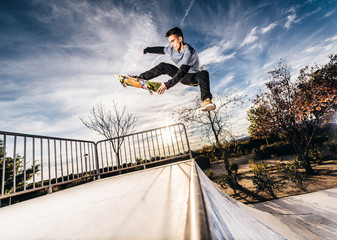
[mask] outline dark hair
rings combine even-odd
[[[179,37],[180,35],[183,39],[183,34],[181,29],[177,27],[176,27],[174,28],[173,28],[167,31],[166,35],[164,36],[167,37],[168,37],[172,35],[177,35]]]

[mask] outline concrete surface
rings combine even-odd
[[[189,194],[189,185],[191,161],[188,161],[117,176],[96,181],[6,207],[0,209],[0,240],[14,239],[24,239],[55,239],[59,240],[66,239],[161,239],[184,239],[187,210],[187,205]]]
[[[337,188],[290,197],[254,204],[251,206],[259,210],[270,213],[283,223],[289,227],[290,231],[297,233],[300,237],[297,239],[337,239]]]
[[[217,188],[197,166],[195,173],[194,160],[189,160],[182,162],[171,164],[96,181],[6,207],[0,208],[0,236],[1,240],[14,239],[187,239],[205,239],[203,235],[192,235],[185,234],[190,232],[189,223],[194,221],[188,216],[197,216],[202,210],[206,216],[204,224],[209,228],[213,239],[337,239],[337,189],[256,204],[253,208],[236,201]],[[203,208],[196,202],[191,201],[191,197],[197,190],[201,191]],[[198,184],[191,187],[191,179],[197,176]],[[191,214],[194,205],[196,211]]]

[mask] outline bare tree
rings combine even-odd
[[[229,110],[237,107],[243,104],[242,98],[238,97],[235,92],[226,95],[218,94],[212,99],[216,104],[217,108],[213,111],[209,112],[203,112],[199,110],[201,103],[198,95],[195,96],[192,106],[186,106],[178,108],[172,114],[174,118],[185,123],[188,126],[192,124],[197,131],[201,130],[201,136],[206,137],[211,143],[214,136],[216,147],[220,150],[222,159],[223,158],[226,170],[230,169],[229,168],[229,164],[228,157],[229,159],[228,151],[226,147],[226,144],[229,138],[232,139],[234,138],[232,132],[230,123],[231,115]]]
[[[126,106],[123,107],[122,110],[119,109],[117,104],[113,99],[113,107],[112,111],[106,110],[104,106],[100,103],[93,107],[90,112],[89,121],[85,121],[82,116],[81,119],[82,123],[91,130],[95,131],[102,135],[111,142],[113,150],[117,156],[118,165],[121,165],[120,160],[120,149],[123,142],[125,138],[121,138],[121,137],[134,132],[135,128],[135,125],[138,120],[134,115],[127,112]]]

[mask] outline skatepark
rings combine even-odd
[[[120,150],[120,154],[117,159],[108,146],[114,143],[104,141],[94,144],[73,140],[1,132],[5,149],[14,156],[22,150],[26,152],[25,162],[29,160],[29,156],[43,166],[38,174],[26,183],[23,193],[41,188],[49,188],[90,176],[95,177],[96,180],[57,192],[0,208],[1,239],[337,239],[337,189],[333,189],[249,205],[244,205],[224,193],[212,183],[199,167],[191,156],[187,135],[184,126],[179,124],[160,129],[151,130],[124,137]],[[143,168],[137,171],[111,176],[107,174],[129,169],[134,167]],[[173,162],[176,155],[188,159]],[[9,194],[13,196],[21,194],[19,189]],[[1,200],[10,197],[2,191]],[[83,159],[77,155],[78,151],[85,155]],[[144,159],[140,162],[131,159]],[[30,145],[35,146],[29,151]],[[156,166],[159,162],[164,164]]]

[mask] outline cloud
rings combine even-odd
[[[268,25],[268,26],[261,29],[261,33],[264,34],[270,31],[276,27],[277,25],[277,23],[272,23]]]
[[[195,0],[191,0],[188,7],[185,12],[185,14],[181,21],[180,22],[180,26],[182,26],[191,9],[194,4]]]
[[[241,46],[245,46],[246,45],[254,42],[258,39],[257,32],[258,27],[256,25],[246,37],[242,43]]]
[[[285,28],[289,29],[292,24],[295,23],[297,23],[301,20],[297,19],[296,18],[296,13],[292,14],[287,16],[287,20],[284,26],[285,26]]]
[[[337,8],[335,8],[331,10],[326,13],[323,17],[324,18],[330,17],[332,15],[336,12]]]
[[[284,26],[287,29],[289,29],[293,24],[302,22],[304,19],[309,17],[321,11],[322,10],[321,7],[319,7],[314,10],[310,12],[308,12],[301,16],[297,17],[297,13],[296,9],[299,8],[300,8],[309,3],[311,2],[309,1],[301,5],[296,6],[289,9],[288,13],[292,13],[291,14],[287,16],[287,20]]]
[[[269,32],[273,29],[278,25],[276,22],[272,22],[274,23],[270,23],[268,26],[264,27],[260,28],[262,27],[255,26],[246,37],[243,41],[241,45],[241,47],[251,44],[257,41],[261,35],[265,34]]]
[[[336,35],[325,40],[324,42],[332,42],[337,41],[337,33]]]
[[[129,88],[124,90],[114,77],[112,73],[139,73],[152,67],[165,57],[159,58],[150,54],[143,56],[142,49],[150,45],[164,43],[166,39],[158,34],[157,27],[150,15],[139,13],[110,5],[106,8],[91,5],[87,1],[75,6],[70,1],[63,6],[48,2],[52,13],[48,15],[36,15],[32,16],[35,20],[54,31],[59,28],[63,31],[61,35],[63,40],[55,43],[50,39],[46,38],[42,48],[38,48],[22,57],[14,60],[6,59],[1,59],[0,73],[4,76],[1,80],[2,86],[0,92],[6,92],[9,96],[0,102],[2,112],[0,121],[8,123],[1,126],[11,131],[53,134],[58,128],[63,134],[69,126],[83,133],[87,131],[78,118],[88,114],[91,107],[97,103],[104,102],[107,107],[111,106],[111,99],[116,99],[121,106],[128,105],[129,111],[142,116],[137,127],[141,130],[145,126],[157,127],[162,125],[162,115],[171,112],[166,106],[172,106],[172,100],[179,102],[185,102],[184,92],[188,90],[182,86],[177,86],[162,96],[155,94],[151,96],[145,91]],[[80,16],[80,21],[74,21],[75,16]],[[71,131],[67,136],[75,133]],[[167,81],[168,77],[161,79]],[[12,97],[7,93],[12,93]],[[146,106],[151,106],[150,110]]]
[[[229,85],[229,84],[233,82],[234,78],[235,78],[233,74],[229,74],[231,75],[226,76],[220,80],[219,80],[218,84],[214,87],[214,91],[216,92],[220,92],[220,90],[221,90],[225,87]]]
[[[216,45],[205,50],[200,53],[199,52],[200,66],[206,66],[217,63],[220,63],[232,58],[235,56],[235,52],[227,55],[223,54],[223,47],[218,45]]]
[[[123,89],[112,74],[117,73],[138,74],[153,67],[160,62],[172,62],[167,56],[147,54],[142,56],[142,49],[149,46],[162,46],[167,44],[163,31],[180,23],[184,25],[184,32],[189,43],[198,51],[201,65],[208,65],[210,72],[216,72],[218,77],[211,80],[212,92],[237,90],[240,95],[254,96],[264,85],[267,74],[280,58],[286,58],[294,70],[294,77],[300,68],[315,63],[326,63],[328,54],[336,52],[336,31],[330,27],[335,17],[333,13],[326,13],[326,18],[317,19],[320,8],[316,8],[309,2],[289,8],[289,3],[280,1],[276,4],[270,3],[251,6],[240,1],[232,1],[226,5],[219,1],[207,1],[185,0],[186,7],[175,11],[175,5],[173,0],[157,1],[83,1],[74,3],[70,1],[49,1],[35,0],[31,10],[22,10],[19,14],[9,9],[1,18],[6,23],[12,23],[5,28],[0,22],[0,28],[5,34],[0,34],[0,110],[0,121],[2,130],[81,138],[102,138],[88,129],[80,122],[79,117],[88,115],[91,107],[101,102],[109,109],[113,98],[122,106],[126,105],[129,111],[139,117],[137,130],[147,129],[171,123],[170,112],[180,104],[188,104],[193,98],[191,93],[199,93],[199,87],[193,88],[178,84],[161,96],[155,94],[151,96],[145,91],[132,88]],[[235,110],[240,127],[248,124],[244,116],[247,109]],[[155,80],[166,81],[170,77],[162,76]],[[247,133],[247,129],[242,128],[243,134]]]

